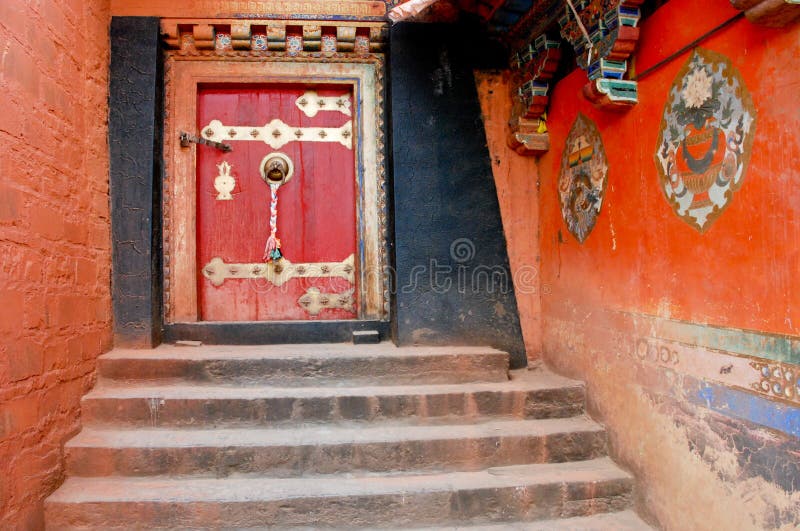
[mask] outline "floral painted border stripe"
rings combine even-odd
[[[696,345],[778,362],[800,365],[800,337],[769,334],[745,330],[690,323],[674,320],[670,320],[639,314],[628,314],[636,316],[636,320],[647,319],[652,322],[644,325],[648,330],[640,330],[642,334],[692,345]]]

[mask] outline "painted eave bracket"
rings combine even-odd
[[[549,138],[546,125],[546,114],[549,102],[550,81],[557,70],[561,55],[560,42],[542,33],[511,56],[512,67],[511,88],[512,109],[509,124],[508,145],[520,155],[535,156],[541,155],[549,150]]]
[[[507,140],[508,146],[520,155],[527,156],[540,156],[549,151],[550,145],[549,132],[544,132],[528,131],[524,125],[521,130],[514,131],[510,131]]]
[[[568,11],[558,19],[561,36],[573,46],[579,66],[586,71],[590,80],[582,91],[584,97],[599,109],[616,111],[628,109],[638,103],[638,82],[625,78],[629,73],[629,61],[637,46],[640,32],[638,26],[641,16],[640,6],[645,0],[619,0],[612,3],[612,7],[601,13],[594,10],[594,5],[587,2],[575,2],[577,15],[573,11]]]

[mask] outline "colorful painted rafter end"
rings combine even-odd
[[[638,23],[641,17],[640,6],[645,0],[573,0],[559,19],[562,37],[570,43],[575,51],[578,65],[587,72],[590,81],[583,89],[584,96],[599,108],[616,110],[628,108],[638,102],[637,85],[636,81],[625,79],[629,66],[628,60],[635,50],[639,35]]]
[[[561,56],[560,41],[548,38],[546,34],[542,34],[512,55],[512,112],[508,144],[519,153],[525,155],[538,155],[549,150],[549,140],[546,128],[546,113],[549,100],[549,83],[557,69]]]

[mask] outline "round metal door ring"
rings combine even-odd
[[[285,154],[281,152],[275,152],[269,154],[262,159],[260,166],[260,173],[265,182],[270,185],[282,185],[289,181],[293,175],[294,171],[294,165],[291,159]]]

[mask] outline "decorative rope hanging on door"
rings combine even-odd
[[[270,183],[269,184],[271,191],[270,216],[270,234],[265,247],[263,259],[265,262],[274,261],[283,257],[280,250],[281,243],[277,236],[278,194],[277,194],[280,184]]]
[[[265,262],[277,261],[284,257],[281,251],[281,243],[277,236],[278,206],[278,191],[280,187],[289,181],[294,171],[293,163],[289,157],[282,153],[272,153],[263,159],[260,169],[262,177],[270,188],[270,234],[266,243],[263,258]]]

